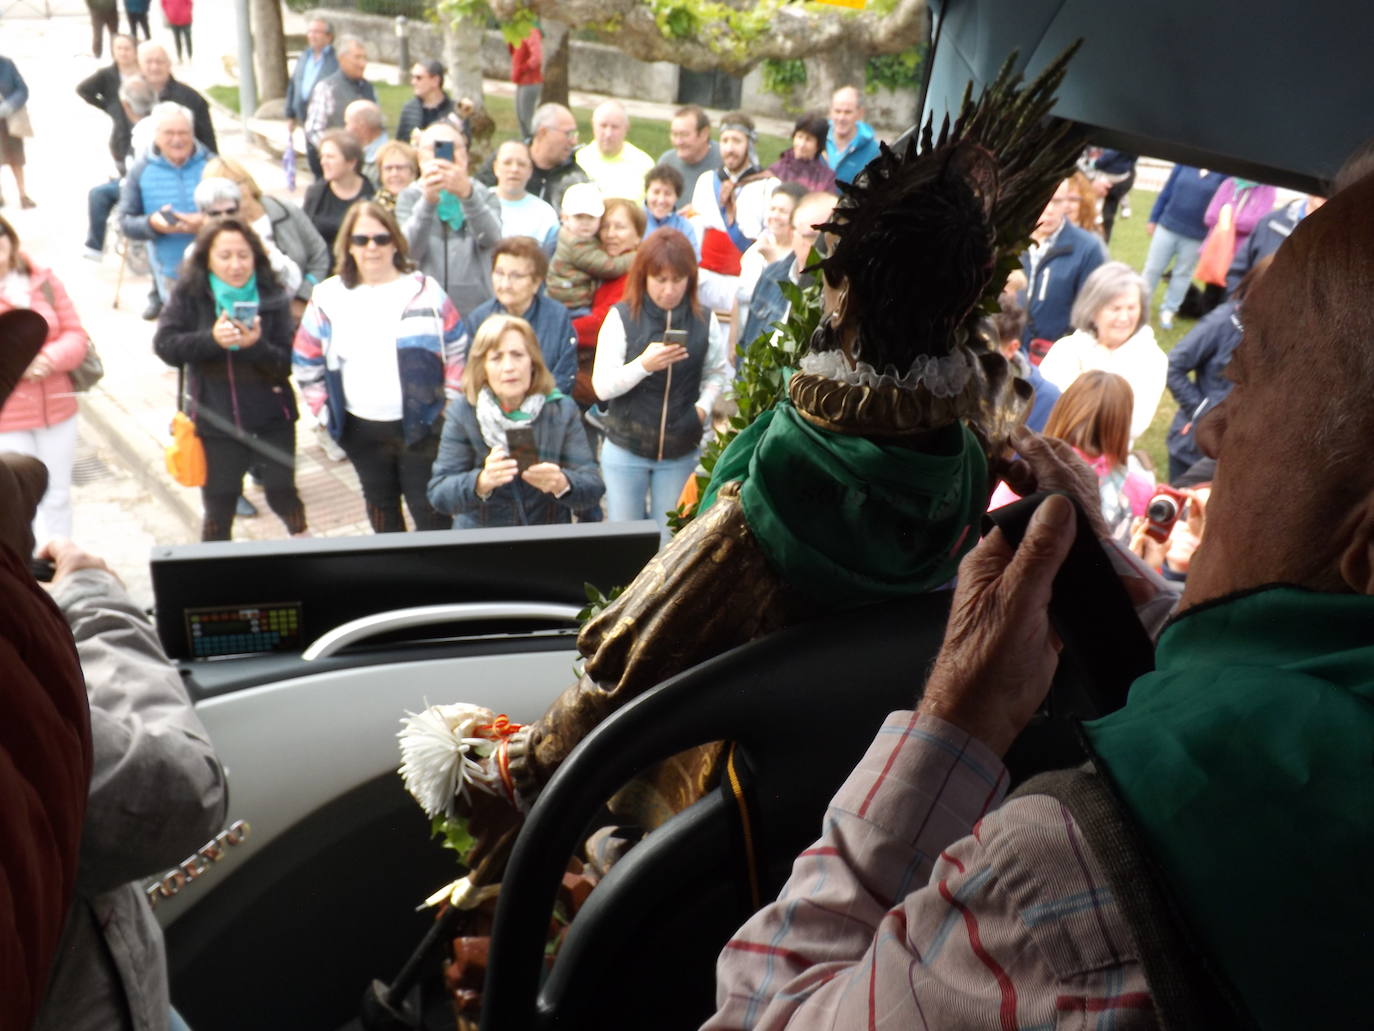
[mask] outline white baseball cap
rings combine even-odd
[[[561,204],[562,213],[569,215],[588,215],[599,217],[604,214],[605,206],[600,190],[594,183],[584,182],[571,185],[565,190]]]

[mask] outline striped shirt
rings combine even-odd
[[[997,1028],[1008,1029],[1099,1028],[1120,1031],[1158,1026],[1132,935],[1112,897],[1105,875],[1066,808],[1048,796],[1025,796],[1001,805],[1009,775],[1000,760],[976,740],[937,718],[894,712],[828,808],[822,838],[798,857],[780,897],[749,920],[723,950],[717,966],[717,1013],[702,1029],[834,1029]]]

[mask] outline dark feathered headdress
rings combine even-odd
[[[952,127],[947,115],[936,140],[932,119],[897,152],[883,144],[879,155],[852,184],[841,186],[843,196],[832,221],[823,227],[839,239],[820,266],[830,286],[848,285],[847,313],[859,325],[858,357],[876,370],[904,373],[920,355],[938,358],[947,355],[964,339],[971,316],[979,309],[996,311],[996,299],[1042,209],[1061,179],[1071,170],[1080,144],[1069,122],[1047,116],[1076,44],[1052,62],[1029,86],[1021,88],[1013,54],[975,103],[970,83]]]

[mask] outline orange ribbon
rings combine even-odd
[[[508,738],[522,729],[522,725],[510,721],[507,715],[501,713],[490,723],[480,724],[475,727],[476,732],[486,737],[494,739],[501,739]]]

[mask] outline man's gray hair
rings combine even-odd
[[[1103,264],[1091,273],[1076,297],[1071,310],[1070,323],[1072,328],[1096,334],[1095,319],[1101,310],[1121,294],[1133,288],[1137,291],[1140,299],[1140,314],[1133,332],[1138,330],[1149,321],[1149,297],[1143,277],[1128,265],[1118,261],[1111,261]]]
[[[222,203],[228,202],[238,205],[242,200],[242,191],[236,182],[227,178],[219,177],[204,178],[196,187],[193,196],[198,211],[205,212]]]
[[[170,57],[162,43],[149,40],[146,40],[137,46],[137,55],[140,60],[144,59],[148,55],[154,52],[159,52],[170,61]]]
[[[318,13],[311,16],[306,25],[312,24],[317,22],[322,24],[326,33],[332,40],[335,33],[335,29],[333,23],[326,17]]]
[[[184,120],[188,128],[194,131],[194,117],[191,111],[185,106],[174,101],[162,101],[153,106],[149,115],[155,133],[161,131],[165,124],[175,118],[179,118]]]
[[[555,121],[565,114],[571,117],[571,111],[563,105],[555,102],[550,102],[541,105],[536,109],[531,118],[531,136],[537,135],[541,129],[553,129]]]
[[[380,107],[374,102],[364,99],[359,99],[349,103],[345,109],[344,114],[346,122],[350,117],[357,117],[365,127],[377,132],[381,132],[385,126],[383,115]]]
[[[344,54],[355,48],[360,49],[365,53],[367,49],[366,44],[363,40],[354,35],[343,35],[336,40],[334,45],[337,54]]]
[[[135,76],[125,80],[120,87],[118,95],[120,99],[138,119],[146,118],[156,103],[156,95],[154,90],[144,79]]]

